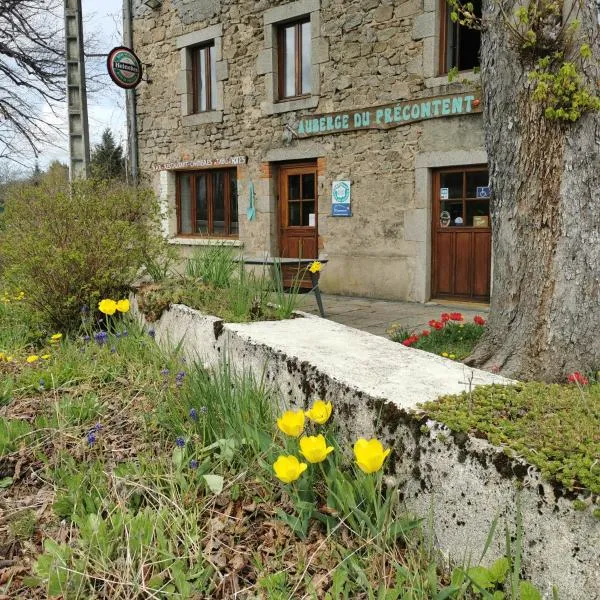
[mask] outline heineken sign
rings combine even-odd
[[[140,61],[133,51],[126,47],[116,47],[108,54],[107,61],[107,67],[109,75],[115,84],[124,89],[133,89],[140,83],[142,76],[142,65]]]
[[[368,129],[387,129],[434,118],[456,116],[482,112],[481,103],[473,94],[454,94],[395,103],[370,108],[337,112],[311,116],[302,118],[295,128],[295,132],[299,138]]]

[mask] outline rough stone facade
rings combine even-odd
[[[134,47],[152,83],[144,82],[136,89],[140,168],[171,211],[164,231],[184,248],[215,242],[205,239],[176,239],[175,171],[157,169],[158,164],[246,156],[246,164],[237,166],[239,199],[239,241],[231,242],[243,247],[244,255],[278,255],[277,164],[304,158],[318,159],[318,224],[320,256],[329,258],[320,283],[323,291],[383,298],[424,301],[430,298],[431,264],[431,172],[434,167],[486,164],[481,116],[475,114],[433,119],[384,130],[361,130],[300,139],[290,136],[285,125],[295,126],[301,117],[477,89],[477,76],[470,76],[474,84],[449,83],[447,76],[437,76],[440,3],[436,0],[219,0],[167,0],[155,11],[134,0]],[[305,101],[274,103],[273,61],[276,54],[270,21],[300,14],[311,15],[313,94]],[[185,99],[191,75],[181,45],[182,36],[201,32],[210,27],[219,34],[217,49],[218,115],[185,115]],[[331,184],[339,179],[352,181],[352,218],[331,217]],[[249,221],[246,215],[250,181],[256,190],[256,220]]]

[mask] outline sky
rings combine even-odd
[[[106,71],[105,58],[86,58],[86,75],[95,72],[99,74],[91,85],[102,91],[88,91],[88,114],[91,148],[100,141],[102,133],[107,126],[111,129],[117,142],[126,145],[125,93],[111,81]],[[122,44],[122,0],[82,0],[84,27],[84,39],[93,34],[97,41],[96,53],[107,53],[114,47]],[[57,115],[53,115],[49,107],[44,108],[45,114],[64,131],[64,135],[55,137],[52,144],[43,145],[38,161],[42,170],[55,159],[68,164],[68,152],[66,106],[58,106]]]

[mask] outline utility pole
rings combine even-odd
[[[67,79],[68,116],[69,136],[70,174],[71,181],[77,178],[84,178],[88,176],[90,159],[89,140],[89,132],[86,89],[85,64],[81,0],[64,0],[65,36],[65,48]]]
[[[138,152],[137,123],[136,102],[135,89],[126,89],[126,105],[128,140],[128,156],[133,185],[137,185],[139,176],[138,169]],[[123,40],[126,47],[133,49],[132,8],[132,0],[123,0]]]

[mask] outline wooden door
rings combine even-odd
[[[432,297],[455,299],[466,301],[489,301],[490,293],[491,258],[490,199],[488,181],[488,172],[485,166],[478,167],[445,169],[434,173],[432,240],[433,245],[432,260]]]
[[[280,227],[279,244],[280,257],[287,258],[318,259],[318,230],[317,226],[318,218],[317,169],[316,163],[296,163],[283,165],[279,168],[279,223]],[[284,267],[284,283],[290,287],[299,274],[303,275],[300,283],[303,288],[311,288],[310,276],[306,274],[306,265],[299,267]]]

